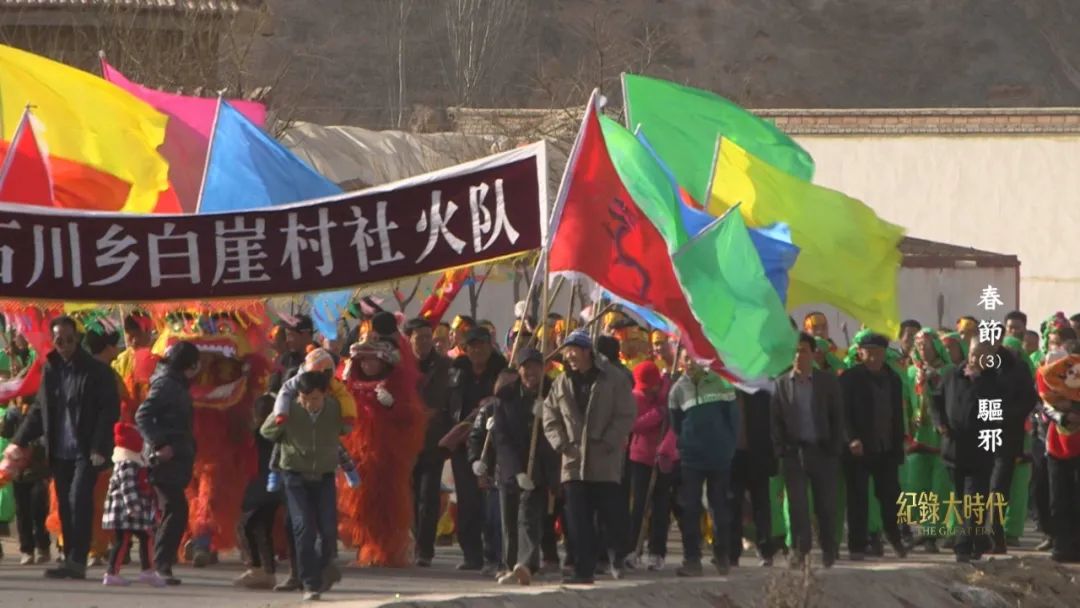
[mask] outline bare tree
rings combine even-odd
[[[514,50],[520,48],[518,43],[525,31],[527,8],[524,0],[445,0],[444,5],[446,17],[445,32],[447,43],[447,52],[442,60],[448,88],[456,105],[468,106],[496,98],[499,91],[491,84],[501,79],[491,77],[497,65],[510,65],[509,56]]]
[[[402,285],[402,281],[394,281],[391,285],[391,291],[397,303],[399,311],[405,312],[407,308],[415,298],[418,292],[423,276],[415,277],[415,281],[407,295],[401,289]]]

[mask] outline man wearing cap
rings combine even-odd
[[[284,383],[299,373],[306,356],[308,347],[313,344],[313,336],[314,326],[311,318],[306,315],[299,315],[294,318],[284,322],[285,342],[285,351],[276,362],[279,369],[270,379],[270,391],[276,393]]]
[[[422,376],[420,388],[421,395],[430,415],[423,449],[418,458],[413,473],[414,501],[414,520],[416,544],[416,566],[429,567],[433,559],[438,519],[440,515],[441,479],[445,455],[439,448],[439,441],[453,426],[448,408],[449,401],[448,388],[450,360],[435,351],[432,324],[423,318],[413,318],[404,325],[404,331],[419,365]]]
[[[521,349],[516,358],[518,379],[501,388],[496,395],[498,400],[493,410],[492,442],[496,452],[496,476],[499,487],[503,552],[506,565],[512,568],[512,572],[499,579],[500,584],[516,583],[527,585],[540,566],[540,552],[549,491],[558,483],[558,457],[545,438],[537,433],[542,400],[552,383],[544,375],[544,361],[540,352],[531,348]],[[546,561],[557,561],[557,548],[544,547]]]
[[[467,426],[474,423],[478,409],[484,401],[494,396],[496,381],[508,365],[505,359],[493,350],[491,333],[484,328],[474,327],[462,337],[465,353],[454,359],[451,365],[449,380],[449,410],[452,423],[461,426]],[[466,442],[458,440],[451,447],[451,458],[457,501],[457,534],[465,559],[458,569],[478,571],[484,569],[484,503],[477,477],[470,461]]]
[[[770,405],[771,434],[776,455],[779,459],[789,501],[792,543],[789,566],[802,567],[811,547],[810,509],[807,500],[807,488],[812,489],[819,525],[819,538],[825,567],[830,568],[836,559],[837,481],[840,454],[846,442],[843,403],[837,379],[832,374],[815,368],[813,355],[816,345],[814,337],[806,333],[800,333],[792,372],[776,379]]]
[[[580,330],[571,333],[563,343],[562,352],[568,371],[555,380],[544,403],[543,422],[546,437],[561,457],[562,468],[561,479],[565,491],[568,531],[575,547],[574,574],[563,581],[568,584],[593,584],[597,552],[596,517],[610,521],[618,518],[619,500],[624,496],[619,490],[627,442],[636,417],[636,405],[629,378],[614,369],[606,359],[595,355],[588,333]],[[613,546],[625,544],[623,536],[612,531],[609,541]],[[611,563],[616,566],[624,555],[615,555]],[[612,573],[618,577],[621,571],[614,566]]]
[[[897,499],[900,495],[899,468],[904,462],[904,425],[902,380],[885,361],[888,338],[871,333],[862,337],[858,344],[860,362],[842,375],[840,381],[848,426],[848,444],[843,463],[845,471],[849,535],[848,546],[852,561],[864,560],[868,539],[868,483],[872,475],[876,497],[880,506],[885,534],[898,557],[906,557],[906,551],[902,544],[897,519]]]

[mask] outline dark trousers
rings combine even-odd
[[[806,445],[782,457],[781,465],[788,499],[792,541],[799,554],[806,555],[811,551],[812,539],[807,488],[812,489],[814,506],[819,528],[819,543],[823,552],[835,556],[837,552],[836,539],[837,479],[840,473],[839,458],[827,453],[816,445]]]
[[[667,539],[670,521],[671,474],[660,472],[656,467],[630,461],[629,465],[632,500],[629,542],[629,550],[632,554],[637,551],[637,545],[645,519],[646,511],[649,511],[648,528],[648,552],[652,555],[667,557]],[[646,495],[655,469],[655,480],[651,496]]]
[[[1037,438],[1032,443],[1032,470],[1031,493],[1031,504],[1041,532],[1048,536],[1052,536],[1053,530],[1053,519],[1051,514],[1050,497],[1050,482],[1048,461],[1050,457],[1046,454],[1045,441]]]
[[[284,489],[296,544],[300,579],[308,591],[322,591],[324,570],[332,562],[337,544],[337,516],[335,479],[333,473],[328,473],[315,480],[305,479],[303,475],[290,471],[284,471]]]
[[[460,449],[451,456],[451,463],[454,479],[456,499],[456,532],[459,544],[464,554],[465,564],[476,566],[482,565],[484,558],[484,547],[482,539],[484,520],[484,499],[464,449]]]
[[[1051,517],[1053,524],[1054,555],[1074,560],[1080,558],[1080,458],[1061,460],[1047,455],[1050,484]]]
[[[568,534],[573,538],[574,565],[575,576],[579,578],[592,579],[595,574],[597,558],[601,546],[597,531],[597,519],[610,521],[617,511],[621,492],[617,483],[605,482],[572,481],[564,483],[566,507],[566,522],[568,526]]]
[[[502,527],[500,505],[500,491],[496,488],[483,489],[484,513],[482,539],[484,563],[489,565],[493,564],[505,570],[502,535]]]
[[[756,546],[762,558],[771,558],[775,550],[772,546],[771,537],[772,524],[769,491],[769,477],[755,474],[751,461],[751,456],[748,451],[738,450],[734,456],[731,479],[731,513],[730,562],[737,565],[743,550],[743,509],[747,493],[749,493],[751,509],[755,528]]]
[[[12,484],[16,510],[17,530],[21,554],[32,554],[36,551],[45,552],[50,549],[50,538],[45,523],[49,508],[49,497],[47,481],[43,480],[29,482],[16,482]]]
[[[530,492],[530,497],[526,499],[543,500],[540,551],[542,560],[546,563],[559,563],[558,544],[558,539],[556,535],[556,522],[562,512],[561,499],[554,498],[551,490],[538,488]],[[539,499],[534,495],[542,495]],[[521,545],[519,540],[519,553]]]
[[[995,454],[993,469],[991,473],[989,490],[991,494],[999,494],[1001,499],[1007,502],[1010,498],[1012,481],[1015,465],[1015,456],[1007,456],[1003,454]],[[993,548],[1000,551],[1006,551],[1006,542],[1004,530],[1004,521],[999,521],[995,508],[994,516],[990,518],[990,511],[987,512],[992,534],[991,540]]]
[[[964,517],[964,511],[962,507],[965,495],[974,498],[977,494],[986,497],[989,492],[991,469],[949,468],[949,474],[953,481],[953,499],[961,503],[955,507],[960,520],[956,530],[954,552],[958,555],[970,556],[983,553],[989,544],[984,533],[986,521],[984,518],[982,526],[978,526],[975,518],[976,514],[974,508],[968,517]],[[948,516],[948,506],[943,505],[943,518]]]
[[[701,533],[702,495],[704,486],[706,493],[713,524],[713,552],[718,561],[726,561],[729,557],[730,544],[729,537],[731,525],[728,495],[731,473],[730,469],[705,471],[684,466],[682,468],[682,483],[680,500],[683,512],[682,534],[683,538],[684,560],[689,563],[700,562],[702,554],[701,547]]]
[[[152,543],[149,532],[142,530],[135,531],[125,530],[115,530],[115,542],[110,550],[108,561],[108,574],[118,575],[123,561],[129,552],[134,539],[139,540],[139,553],[141,569],[145,571],[150,570],[154,567],[151,559],[152,549]]]
[[[188,525],[189,508],[184,486],[169,484],[155,484],[154,488],[158,499],[158,507],[161,517],[156,535],[154,561],[159,572],[170,575],[177,559],[177,555],[182,537]]]
[[[52,469],[56,487],[66,561],[81,567],[86,566],[92,532],[92,520],[94,516],[93,493],[98,471],[86,459],[54,461]]]
[[[416,558],[433,560],[438,520],[440,516],[441,496],[441,479],[444,461],[436,455],[422,454],[413,470],[414,519],[416,545]]]
[[[548,493],[546,488],[538,488],[531,491],[522,491],[516,485],[504,484],[499,493],[502,525],[502,544],[505,568],[510,569],[522,563],[533,573],[539,571],[541,552],[541,547],[544,546],[545,559],[550,557],[549,551],[555,547],[546,547],[548,540],[554,546],[554,534],[547,538],[546,524]],[[557,561],[557,551],[554,557]]]
[[[252,569],[261,569],[270,574],[274,574],[276,569],[273,536],[274,525],[276,516],[281,503],[280,499],[276,497],[268,497],[266,501],[253,507],[249,505],[241,515],[240,524],[243,539],[248,549]],[[296,550],[291,550],[290,555],[294,554]]]
[[[866,455],[858,458],[850,455],[844,459],[844,467],[847,489],[848,550],[853,553],[862,553],[866,551],[868,540],[868,521],[869,507],[868,494],[870,477],[873,476],[874,492],[881,509],[882,523],[886,538],[892,543],[900,543],[900,534],[897,522],[897,500],[900,495],[898,466],[882,455]]]

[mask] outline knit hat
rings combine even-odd
[[[317,348],[308,353],[303,364],[303,371],[322,371],[334,368],[334,359],[328,351],[322,348]]]
[[[574,346],[585,349],[592,350],[592,342],[588,333],[583,330],[575,330],[569,334],[562,344],[562,347]]]
[[[632,371],[634,380],[634,388],[640,390],[659,386],[661,382],[661,374],[659,369],[655,363],[651,361],[645,361],[635,366]]]
[[[114,445],[137,453],[141,453],[143,448],[143,438],[137,428],[130,423],[124,422],[119,422],[114,425]]]
[[[382,337],[393,336],[398,333],[398,326],[396,317],[391,313],[384,311],[380,311],[373,316],[371,320],[371,326],[372,330]]]

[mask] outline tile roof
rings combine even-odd
[[[150,10],[186,12],[223,13],[236,13],[245,5],[252,4],[252,0],[0,0],[0,9],[9,8],[23,8],[56,9],[66,8],[91,9],[102,7],[126,7],[142,10]]]
[[[899,248],[903,256],[902,266],[913,268],[967,267],[974,266],[979,267],[1014,268],[1020,265],[1019,259],[1014,255],[991,252],[912,237],[905,237],[901,242]]]
[[[1080,133],[1080,108],[931,108],[909,109],[766,109],[752,110],[758,115],[773,121],[784,131],[794,135],[856,135],[983,134],[1015,134]]]

